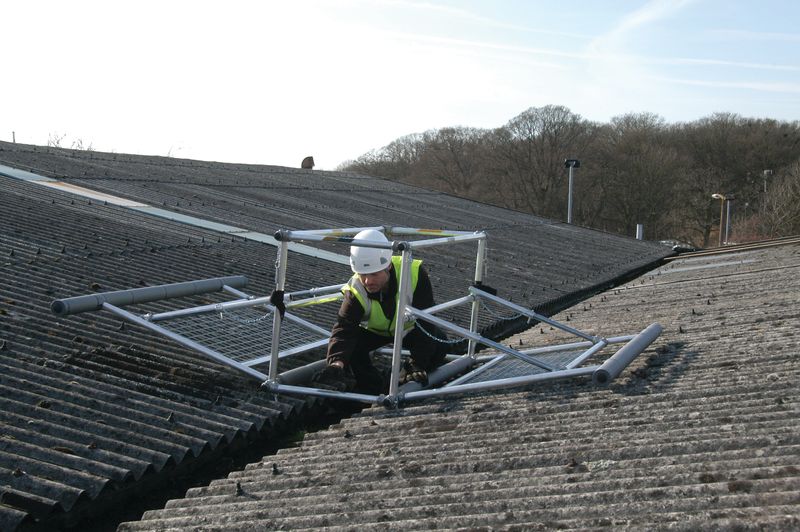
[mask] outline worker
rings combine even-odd
[[[342,289],[344,296],[328,345],[325,374],[344,377],[346,372],[351,372],[356,381],[355,391],[373,395],[387,392],[388,384],[369,358],[371,352],[393,341],[394,337],[401,262],[401,256],[392,256],[392,249],[355,246],[350,247],[350,264],[354,275]],[[447,345],[440,340],[447,337],[433,324],[408,321],[402,347],[410,351],[410,358],[401,365],[400,384],[413,381],[428,385],[427,373],[443,363]],[[420,260],[412,260],[411,265],[411,307],[425,309],[434,305],[433,291],[429,277]],[[368,229],[357,233],[354,239],[389,243],[387,237],[378,230]]]

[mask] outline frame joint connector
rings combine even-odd
[[[403,401],[404,394],[401,393],[396,395],[382,395],[378,396],[377,402],[389,410],[394,410],[399,409]]]
[[[272,379],[267,379],[261,384],[261,388],[264,390],[268,392],[275,392],[279,384],[278,380]]]

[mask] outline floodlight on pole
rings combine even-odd
[[[565,159],[564,163],[565,167],[569,168],[568,196],[568,202],[567,223],[570,224],[572,223],[573,189],[573,170],[580,167],[580,161],[577,159]]]
[[[719,237],[719,247],[723,247],[723,239],[724,233],[723,229],[724,223],[724,206],[726,198],[725,195],[716,193],[711,196],[714,199],[720,199],[720,214]]]

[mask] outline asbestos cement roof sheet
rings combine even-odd
[[[300,447],[285,450],[169,502],[164,509],[147,512],[141,521],[121,524],[121,532],[188,529],[475,530],[613,529],[618,530],[787,530],[800,528],[800,394],[797,349],[800,326],[800,248],[797,243],[727,254],[681,258],[621,287],[609,290],[555,317],[585,331],[635,333],[657,320],[665,332],[608,387],[595,387],[588,378],[411,405],[395,411],[374,407],[323,432],[308,434]],[[510,340],[536,346],[564,342],[564,333],[541,325]]]
[[[0,291],[0,530],[12,530],[74,523],[124,506],[144,492],[164,489],[171,476],[278,433],[317,403],[263,394],[256,382],[104,312],[58,318],[49,311],[50,302],[63,297],[231,275],[247,275],[249,294],[266,295],[274,285],[275,247],[265,238],[279,228],[302,229],[383,224],[486,231],[490,232],[487,282],[518,303],[533,307],[598,290],[649,267],[671,253],[667,247],[576,227],[396,183],[351,174],[56,149],[0,142],[0,165],[12,170],[0,173],[0,260],[3,270]],[[474,250],[459,247],[435,255],[423,253],[441,301],[464,295],[474,273]],[[346,264],[292,252],[287,284],[290,289],[337,284],[350,276]],[[328,328],[336,308],[314,317]],[[180,222],[146,210],[159,209],[183,216]],[[221,225],[242,229],[253,238],[228,233]],[[342,256],[348,248],[331,245],[326,251]],[[492,326],[494,317],[486,316],[483,325]],[[210,302],[199,296],[191,304]],[[206,225],[188,223],[200,218]]]

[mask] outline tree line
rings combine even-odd
[[[387,178],[558,220],[567,220],[568,179],[564,159],[580,159],[581,167],[574,170],[573,223],[598,229],[633,236],[638,224],[643,224],[647,240],[676,240],[707,248],[720,232],[720,206],[728,213],[726,200],[712,198],[713,193],[731,199],[730,242],[800,234],[800,122],[747,118],[731,113],[717,113],[692,122],[672,124],[652,113],[635,113],[618,116],[605,123],[592,122],[562,106],[531,107],[498,128],[448,127],[405,136],[342,165],[339,169]]]

